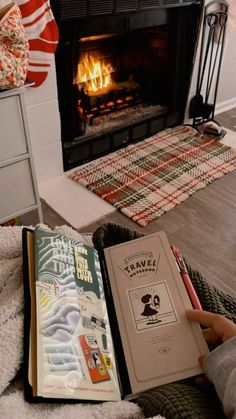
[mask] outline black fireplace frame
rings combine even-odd
[[[68,170],[79,165],[121,148],[130,143],[136,142],[148,137],[165,128],[175,126],[183,122],[192,71],[195,43],[197,39],[201,12],[201,5],[199,0],[117,0],[51,0],[51,5],[59,28],[60,36],[59,44],[56,53],[56,65],[59,107],[61,122],[61,133],[63,153],[64,170]],[[146,118],[142,118],[134,123],[100,134],[85,137],[81,135],[76,113],[77,87],[73,83],[73,75],[71,71],[71,63],[75,61],[75,42],[79,38],[107,33],[127,32],[146,27],[158,26],[172,21],[177,29],[176,33],[178,45],[184,53],[178,55],[175,70],[174,77],[178,82],[174,91],[171,107],[168,111]]]

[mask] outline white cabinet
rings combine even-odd
[[[43,221],[41,206],[36,180],[32,153],[29,134],[28,130],[24,99],[24,92],[25,88],[19,88],[0,92],[0,223],[4,222],[10,219],[28,212],[37,208],[40,223]]]

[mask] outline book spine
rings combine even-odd
[[[118,369],[121,392],[123,399],[126,395],[131,394],[131,389],[130,382],[127,369],[121,338],[119,327],[115,311],[114,303],[108,274],[105,260],[104,253],[100,251],[99,254],[100,263],[102,274],[103,283],[106,300],[108,313],[109,321],[111,325],[111,332],[114,346]]]

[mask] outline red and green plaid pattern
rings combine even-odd
[[[211,182],[236,168],[236,151],[208,137],[199,134],[194,128],[187,126],[178,126],[178,127],[166,130],[138,143],[130,145],[120,150],[85,165],[80,169],[75,171],[70,177],[111,204],[140,225],[144,226],[171,209]]]

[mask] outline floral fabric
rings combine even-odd
[[[24,84],[26,78],[29,59],[29,45],[25,31],[21,21],[21,13],[19,7],[13,3],[12,6],[2,9],[2,11],[6,9],[6,12],[0,21],[0,87],[18,87]]]

